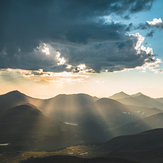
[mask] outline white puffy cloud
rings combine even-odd
[[[162,19],[160,17],[159,19],[155,18],[154,17],[153,21],[148,21],[146,22],[150,25],[157,25],[162,23]]]
[[[66,61],[64,57],[59,57],[61,56],[60,52],[57,52],[56,57],[56,59],[60,62],[56,63],[59,65],[63,65],[67,62]]]
[[[140,49],[141,45],[144,41],[145,38],[141,35],[138,33],[134,34],[129,34],[129,36],[133,36],[137,38],[137,42],[136,43],[135,48],[137,51],[137,53],[140,53]]]
[[[146,23],[140,23],[137,28],[136,26],[135,29],[139,29],[144,30],[151,29],[151,31],[146,34],[146,37],[153,37],[153,35],[156,29],[163,29],[163,22],[161,18],[157,19],[158,18],[155,18],[151,21],[146,21]]]
[[[35,51],[38,50],[38,51],[46,54],[46,55],[50,55],[50,53],[48,45],[44,43],[40,43],[40,44],[35,50]]]

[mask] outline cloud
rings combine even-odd
[[[154,26],[159,25],[157,24],[162,24],[162,22],[161,18],[158,19],[154,18],[153,21],[147,21],[148,24]]]
[[[37,47],[41,53],[42,52],[45,53],[47,55],[49,55],[50,54],[49,49],[45,43],[41,46]]]
[[[163,29],[163,22],[161,18],[158,19],[154,18],[153,21],[147,21],[146,24],[148,27],[148,28],[152,28]]]
[[[133,30],[134,27],[132,23],[131,23],[126,27],[125,31],[128,32],[132,30]]]
[[[150,70],[156,73],[163,73],[163,70],[157,68],[161,65],[159,64],[162,63],[161,59],[156,59],[155,62],[151,63],[146,63],[142,66],[141,67],[137,67],[137,69],[141,69],[142,71],[143,72],[147,72],[145,71]]]
[[[151,30],[150,32],[146,34],[146,37],[153,37],[154,31],[155,30]]]
[[[57,52],[56,58],[59,62],[56,64],[60,65],[64,65],[66,61],[63,56],[61,59],[60,54],[60,52]],[[67,68],[67,67],[66,66],[66,68]]]
[[[147,21],[147,22],[143,24],[144,23],[139,24],[139,26],[135,28],[138,29],[144,30],[152,28],[159,29],[163,29],[163,22],[161,18],[157,19],[158,18],[154,18],[153,21]]]
[[[15,69],[20,68],[18,69],[35,70],[42,69],[46,72],[61,72],[65,71],[70,72],[77,73],[81,72],[90,73],[105,71],[113,72],[114,71],[119,71],[128,68],[133,68],[144,65],[146,62],[153,63],[155,62],[152,48],[146,47],[142,45],[145,38],[138,33],[134,34],[126,35],[125,34],[122,40],[107,41],[97,42],[92,42],[82,45],[71,44],[52,43],[46,44],[46,48],[48,47],[49,56],[41,49],[44,49],[44,43],[40,43],[40,44],[33,52],[23,55],[23,54],[19,56],[15,55],[15,57],[9,60],[14,62],[9,62],[3,63],[7,56],[3,56],[3,62],[1,62],[1,66],[5,66],[2,68],[7,68],[9,67]],[[15,67],[15,62],[17,64]]]
[[[87,67],[87,69],[93,70],[96,72],[107,71],[111,72],[125,69],[126,68],[134,68],[138,66],[141,66],[147,62],[154,63],[155,61],[153,58],[153,52],[152,48],[146,47],[140,44],[144,43],[143,42],[145,38],[138,33],[137,34],[133,34],[127,35],[124,36],[123,40],[113,41],[98,42],[90,43],[86,45],[75,46],[71,45],[64,45],[53,44],[52,46],[55,48],[59,47],[60,51],[64,58],[67,58],[67,64],[72,65],[71,69],[74,70],[78,65],[83,64]]]
[[[79,74],[68,72],[57,73],[51,72],[44,72],[43,69],[35,70],[27,70],[17,69],[13,69],[7,68],[9,69],[1,69],[0,72],[1,75],[8,78],[8,76],[17,76],[18,79],[18,76],[23,77],[27,79],[32,79],[33,81],[40,82],[46,82],[50,83],[57,82],[64,82],[62,81],[71,82],[81,82],[89,78],[86,74]]]
[[[161,18],[157,19],[158,18],[155,18],[151,21],[146,21],[146,23],[141,23],[136,27],[133,28],[135,29],[146,30],[153,29],[145,35],[147,36],[145,37],[153,37],[153,35],[156,29],[161,29],[162,31],[163,27],[163,22]],[[133,26],[129,25],[128,26],[126,29],[126,31],[130,31]]]
[[[36,71],[43,68],[43,72],[61,72],[65,71],[72,72],[76,72],[80,73],[81,71],[78,66],[82,64],[86,66],[84,72],[90,73],[95,72],[99,72],[107,70],[111,72],[113,71],[122,70],[125,68],[132,68],[143,65],[147,62],[156,62],[150,59],[153,55],[152,53],[147,53],[147,51],[140,48],[140,47],[136,49],[139,39],[138,35],[126,35],[126,31],[130,31],[132,27],[132,23],[128,28],[126,24],[111,22],[109,23],[105,21],[105,16],[109,16],[113,14],[120,16],[125,19],[129,19],[131,14],[143,11],[150,10],[154,1],[155,0],[145,0],[141,1],[133,0],[102,0],[98,1],[86,0],[49,0],[45,1],[41,0],[26,0],[22,1],[0,0],[0,20],[1,24],[0,29],[0,69],[5,69],[9,68],[14,69],[22,69],[32,71]]]

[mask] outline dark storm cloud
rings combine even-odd
[[[126,27],[125,31],[128,32],[132,30],[133,30],[134,27],[132,23],[131,23]]]
[[[75,66],[82,63],[93,69],[97,72],[99,72],[103,69],[108,69],[109,71],[120,70],[124,68],[135,67],[143,64],[146,57],[142,57],[142,61],[136,54],[135,47],[136,41],[132,42],[134,37],[135,36],[130,37],[125,35],[125,31],[130,31],[132,25],[128,26],[118,23],[107,23],[103,17],[103,16],[107,16],[113,13],[122,17],[122,18],[129,19],[129,15],[138,12],[150,9],[154,0],[100,0],[98,1],[86,0],[20,0],[10,1],[12,0],[0,0],[0,7],[0,68],[17,68],[34,70],[42,68],[46,71],[62,71],[66,69],[66,65],[58,65],[57,59],[54,59],[55,55],[48,56],[41,52],[36,51],[37,47],[39,47],[41,42],[45,42],[49,45],[54,46],[55,51],[59,50],[66,60],[68,64]]]
[[[148,23],[140,23],[137,28],[136,26],[135,29],[146,30],[151,27],[150,26]]]
[[[39,58],[37,55],[40,55],[38,52],[32,53],[31,52],[31,57],[27,56],[24,56],[26,61],[26,62],[31,64],[31,67],[39,64],[39,68],[44,69],[44,71],[48,71],[59,72],[66,70],[67,71],[79,72],[78,65],[82,64],[86,64],[87,68],[88,69],[92,69],[96,72],[104,71],[107,70],[110,72],[115,71],[122,70],[126,68],[134,68],[138,66],[140,66],[147,62],[154,63],[153,56],[152,51],[148,52],[146,50],[142,50],[138,48],[136,48],[137,43],[140,41],[141,36],[137,34],[137,35],[126,36],[123,40],[114,41],[92,42],[87,44],[79,45],[73,44],[51,43],[50,52],[51,54],[47,56],[45,54],[41,53],[41,57],[43,59],[38,59],[36,62],[36,58]],[[56,53],[60,53],[60,58],[64,57],[65,61],[66,59],[66,64],[60,65],[58,65],[59,61],[56,59],[54,60]],[[66,69],[67,65],[72,65],[72,69]],[[22,68],[24,65],[24,63],[22,63]]]
[[[154,60],[152,60],[153,56],[152,52],[147,53],[147,51],[143,50],[138,51],[136,48],[137,41],[138,43],[139,36],[135,36],[134,35],[130,36],[127,36],[122,40],[111,42],[108,41],[100,43],[92,43],[88,45],[90,46],[83,46],[79,48],[75,47],[73,47],[74,49],[69,52],[64,51],[64,50],[64,48],[61,48],[63,51],[59,51],[63,54],[67,54],[63,57],[68,58],[69,58],[68,64],[74,65],[76,66],[81,63],[85,63],[88,67],[96,71],[97,72],[99,72],[103,70],[107,70],[110,72],[115,71],[122,70],[125,68],[134,68],[142,65],[146,62],[154,62]],[[66,50],[68,48],[66,47],[65,47]],[[75,55],[78,54],[80,55]]]
[[[155,30],[151,30],[150,32],[146,34],[146,37],[153,37],[154,31]]]

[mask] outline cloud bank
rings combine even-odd
[[[126,34],[127,29],[127,25],[121,23],[109,22],[111,23],[106,22],[104,17],[113,14],[118,15],[125,19],[129,19],[131,15],[138,12],[150,10],[154,1],[155,0],[145,0],[141,1],[137,0],[103,0],[99,1],[83,0],[49,0],[45,1],[41,0],[23,0],[25,1],[18,0],[14,1],[8,0],[2,0],[0,3],[0,20],[1,24],[0,29],[0,69],[5,69],[10,68],[14,69],[35,70],[43,69],[44,72],[61,72],[65,71],[77,73],[82,71],[91,73],[95,72],[108,71],[110,72],[122,70],[126,68],[133,68],[144,65],[146,63],[155,63],[156,61],[151,48],[147,48],[141,45],[145,39],[139,34],[130,35]],[[159,27],[162,23],[160,19],[147,22],[145,26],[155,26]],[[82,70],[80,65],[85,65]],[[148,36],[154,36],[151,32]]]

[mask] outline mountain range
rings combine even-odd
[[[147,157],[147,150],[149,153],[153,150],[163,149],[163,145],[157,142],[162,140],[157,134],[162,134],[163,122],[163,98],[154,99],[141,93],[138,93],[133,95],[129,95],[123,92],[118,93],[108,98],[99,98],[84,94],[70,94],[72,95],[61,94],[49,99],[39,99],[30,97],[18,91],[13,91],[0,96],[0,144],[8,142],[11,146],[7,147],[13,150],[54,150],[73,145],[101,142],[105,144],[100,148],[110,151],[107,156],[115,155],[117,157],[117,153],[119,153],[126,158],[135,160],[133,151],[137,149],[139,151],[145,150],[144,153]],[[122,152],[126,151],[132,157],[128,157]],[[150,142],[156,142],[156,147],[152,143],[150,149]],[[147,148],[144,149],[143,143],[147,144]],[[148,136],[154,138],[148,140]],[[129,146],[128,143],[130,143],[134,146]],[[135,146],[137,142],[138,146]]]
[[[24,112],[20,112],[23,110],[16,108],[15,106],[21,105],[20,109],[27,104],[29,109],[29,104],[34,108],[40,112],[37,116],[32,119],[41,119],[37,117],[41,117],[41,113],[45,117],[50,119],[54,121],[60,122],[73,130],[73,133],[78,135],[79,133],[82,135],[83,141],[105,141],[112,137],[117,136],[123,134],[130,134],[136,133],[150,129],[161,127],[158,123],[156,126],[151,127],[147,127],[140,125],[142,127],[132,127],[138,125],[137,123],[145,124],[147,117],[153,115],[154,118],[156,114],[162,113],[161,106],[163,103],[159,102],[158,103],[158,99],[154,99],[139,93],[133,95],[129,95],[123,92],[118,93],[114,95],[109,98],[100,98],[102,99],[85,94],[73,94],[71,95],[61,94],[49,99],[38,99],[30,97],[18,91],[13,91],[6,94],[0,96],[0,115],[6,117],[2,119],[9,119],[11,115],[11,110],[15,110],[15,114],[20,115],[19,117],[24,117]],[[135,101],[142,103],[143,101],[143,106],[135,105]],[[129,101],[128,104],[123,104],[125,103],[121,101],[126,101],[126,99]],[[127,130],[128,126],[131,126],[130,132]],[[159,110],[156,106],[160,105]],[[28,122],[33,121],[29,119]],[[5,124],[4,123],[0,121],[1,124]],[[12,121],[16,122],[16,119]],[[40,122],[45,120],[39,120]],[[26,124],[22,123],[22,126]],[[153,126],[150,123],[149,126]],[[9,128],[5,126],[6,129]]]
[[[114,100],[110,98],[100,98],[102,99],[85,94],[78,94],[66,95],[64,94],[58,95],[52,98],[43,100],[29,97],[22,93],[17,91],[14,91],[0,96],[0,110],[1,114],[8,109],[14,107],[18,105],[23,105],[29,103],[36,106],[39,111],[46,116],[56,121],[60,121],[67,126],[71,127],[74,133],[76,134],[80,133],[82,135],[82,141],[105,141],[115,136],[112,132],[114,128],[118,128],[131,122],[139,120],[153,114],[161,113],[163,110],[152,107],[129,105],[122,104],[118,100]],[[121,91],[119,94],[113,95],[113,97],[122,97],[124,96],[128,98],[130,96]],[[137,95],[138,96],[142,96],[142,94]],[[72,125],[75,124],[76,126]]]
[[[161,98],[155,99],[145,95],[141,93],[140,92],[132,95],[129,95],[123,92],[119,92],[121,93],[113,94],[115,95],[108,97],[110,98],[118,101],[124,104],[131,105],[142,106],[153,107],[163,110],[163,99]]]

